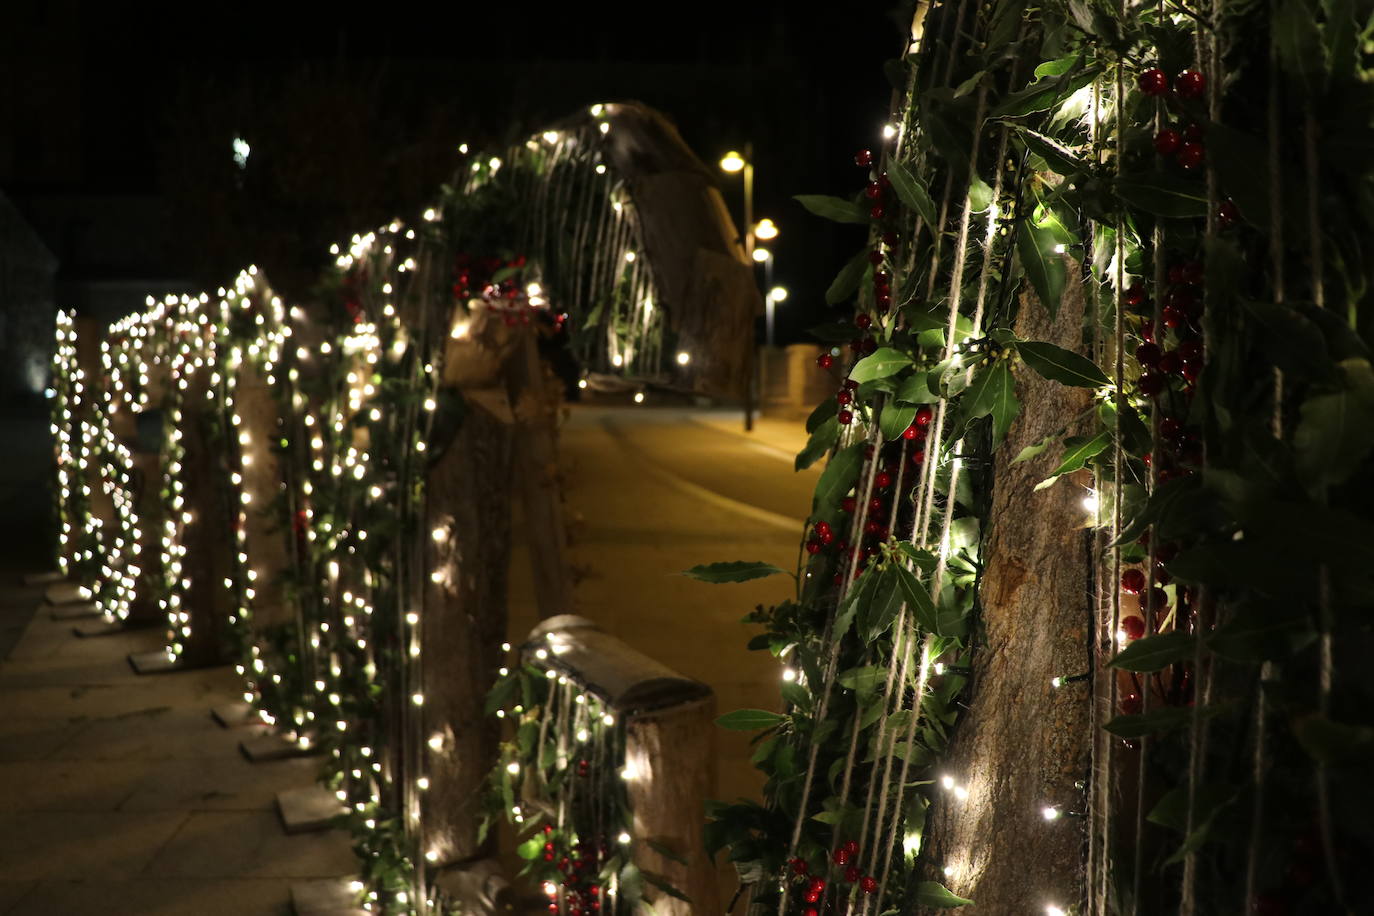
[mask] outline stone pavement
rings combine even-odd
[[[132,673],[125,655],[159,647],[159,631],[148,630],[84,639],[72,635],[72,622],[56,622],[41,604],[42,589],[19,586],[15,574],[0,583],[0,614],[8,625],[37,607],[19,641],[0,665],[0,913],[4,916],[274,916],[289,913],[290,885],[301,879],[343,876],[356,870],[346,834],[339,830],[287,837],[273,805],[276,791],[312,784],[319,761],[309,758],[250,764],[237,749],[251,728],[223,729],[209,716],[210,707],[237,699],[241,689],[231,667],[140,677]]]

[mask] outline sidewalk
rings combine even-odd
[[[276,791],[312,784],[319,761],[309,758],[250,764],[237,748],[252,728],[223,729],[209,716],[210,707],[238,699],[239,680],[230,667],[144,677],[134,676],[125,658],[129,652],[152,650],[160,645],[157,629],[84,639],[72,635],[72,622],[53,622],[49,609],[40,606],[6,661],[0,662],[0,913],[4,916],[279,916],[289,912],[290,885],[300,879],[343,876],[357,869],[346,835],[340,830],[290,837],[284,833],[273,805]],[[12,579],[0,586],[0,601],[8,609],[41,603],[42,589],[15,586]]]

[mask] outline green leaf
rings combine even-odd
[[[837,416],[838,406],[837,401],[833,398],[826,398],[811,412],[806,421],[805,428],[808,435],[814,432],[826,419]]]
[[[668,860],[685,866],[689,864],[688,859],[683,855],[662,843],[653,839],[642,840],[648,847],[661,856]]]
[[[1028,366],[1044,378],[1077,387],[1097,388],[1111,385],[1110,378],[1090,360],[1078,354],[1048,342],[1030,341],[1018,341],[1016,345],[1017,351]]]
[[[973,174],[970,179],[968,194],[972,212],[981,213],[987,211],[993,203],[993,193],[991,188],[979,175]]]
[[[1309,715],[1298,720],[1294,725],[1294,735],[1305,751],[1315,760],[1322,763],[1337,764],[1374,757],[1374,728],[1362,725],[1350,725],[1333,721],[1317,715]]]
[[[896,566],[896,577],[903,599],[914,614],[921,629],[927,632],[934,632],[938,629],[934,604],[926,587],[914,573],[902,566]]]
[[[1149,672],[1158,671],[1174,663],[1192,658],[1195,650],[1195,639],[1191,634],[1176,630],[1136,640],[1109,661],[1108,666],[1134,672]]]
[[[1328,353],[1325,338],[1319,327],[1300,312],[1285,305],[1265,302],[1243,302],[1245,309],[1255,320],[1265,355],[1286,373],[1299,374],[1307,378],[1324,381],[1332,377],[1334,365]]]
[[[1223,706],[1207,707],[1164,707],[1141,714],[1116,716],[1102,727],[1113,735],[1128,739],[1141,737],[1158,732],[1171,730],[1189,725],[1195,712],[1206,717],[1216,716],[1227,709]]]
[[[1053,319],[1057,314],[1066,281],[1066,270],[1062,256],[1054,250],[1059,244],[1051,231],[1037,227],[1029,220],[1022,220],[1017,230],[1017,253],[1021,264],[1038,298]]]
[[[1063,431],[1059,430],[1047,436],[1038,442],[1023,448],[1016,456],[1011,463],[1016,464],[1036,457],[1062,436]]]
[[[1327,78],[1328,62],[1317,21],[1315,7],[1303,0],[1279,0],[1274,11],[1272,27],[1279,59],[1283,71],[1298,80],[1305,95],[1312,96],[1322,93]]]
[[[916,212],[933,234],[938,231],[936,209],[924,185],[907,170],[904,165],[894,159],[887,163],[887,171],[888,177],[897,196],[904,206]]]
[[[897,401],[909,404],[931,404],[938,402],[938,397],[929,387],[929,374],[925,372],[916,372],[906,378],[894,396]]]
[[[862,383],[888,377],[912,365],[912,360],[907,354],[889,347],[882,347],[859,361],[852,369],[849,377],[856,382]]]
[[[833,445],[837,442],[840,428],[837,417],[832,416],[824,421],[811,435],[806,446],[796,457],[794,463],[794,470],[800,471],[810,467],[817,460],[826,454]]]
[[[1085,466],[1087,461],[1103,451],[1111,443],[1111,434],[1105,431],[1093,437],[1070,437],[1065,440],[1066,450],[1059,466],[1043,481],[1035,486],[1036,491],[1046,488],[1062,475],[1079,470]]]
[[[854,255],[839,272],[826,291],[825,300],[828,305],[837,305],[848,299],[856,293],[870,265],[867,249]]]
[[[715,721],[716,725],[725,729],[739,731],[750,731],[775,727],[785,721],[787,717],[778,713],[757,709],[739,709],[718,717]]]
[[[795,195],[794,199],[801,203],[811,213],[834,221],[844,223],[867,224],[870,216],[857,204],[851,201],[829,195]]]
[[[1009,95],[990,114],[990,118],[1018,117],[1053,108],[1061,103],[1079,89],[1091,82],[1099,70],[1097,66],[1082,68],[1082,58],[1075,58],[1062,72],[1046,76]]]
[[[527,860],[534,860],[543,854],[544,838],[542,833],[536,833],[518,845],[517,852],[518,856]]]
[[[690,898],[671,884],[669,880],[664,876],[648,870],[641,869],[641,874],[645,880],[666,895],[691,904]]]
[[[916,408],[908,404],[899,404],[894,401],[888,401],[883,407],[883,411],[878,420],[878,428],[882,431],[884,439],[891,441],[898,438],[911,427],[912,421],[916,419]]]
[[[771,564],[761,562],[729,561],[695,566],[682,572],[684,576],[701,581],[716,584],[737,583],[784,573],[786,571]]]
[[[925,881],[917,885],[913,901],[919,906],[938,908],[953,908],[972,904],[973,900],[960,897],[954,894],[937,882]]]
[[[875,693],[880,685],[885,683],[887,675],[886,669],[875,666],[864,666],[846,670],[838,675],[836,679],[840,685],[857,693]]]
[[[1070,176],[1087,170],[1086,164],[1058,140],[1018,124],[1012,124],[1019,136],[1030,150],[1043,158],[1052,169],[1063,176]]]
[[[890,628],[903,602],[903,593],[899,586],[893,567],[889,566],[882,574],[874,589],[871,599],[866,606],[860,608],[860,634],[866,643],[871,643]]]
[[[1374,449],[1374,375],[1368,361],[1348,358],[1340,364],[1349,386],[1338,392],[1311,396],[1302,405],[1300,419],[1294,432],[1293,443],[1299,471],[1317,488],[1345,481]]]
[[[998,359],[977,373],[964,395],[964,401],[969,419],[990,415],[993,420],[993,447],[1001,442],[1020,409],[1020,404],[1015,393],[1014,380],[1007,360]]]
[[[1116,182],[1115,192],[1129,205],[1155,215],[1170,218],[1191,218],[1205,216],[1207,211],[1207,197],[1204,183],[1194,179],[1188,179],[1162,174],[1151,174],[1131,179],[1124,178]]]
[[[861,455],[866,443],[856,442],[836,452],[831,458],[817,483],[813,498],[813,516],[819,519],[828,519],[837,512],[840,502],[854,485],[861,462]]]
[[[1187,829],[1188,799],[1188,790],[1186,786],[1178,786],[1167,792],[1147,815],[1147,821],[1182,832]],[[1231,802],[1237,796],[1237,787],[1231,784],[1217,783],[1206,783],[1198,786],[1196,792],[1195,821],[1207,820],[1218,810]]]

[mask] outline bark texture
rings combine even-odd
[[[485,696],[497,679],[508,622],[507,587],[511,521],[511,470],[514,428],[471,402],[456,436],[429,472],[427,485],[428,529],[442,531],[441,538],[426,537],[426,569],[438,572],[438,581],[426,578],[425,610],[421,622],[425,664],[421,675],[425,697],[423,736],[442,736],[441,750],[434,751],[424,744],[430,787],[425,799],[425,848],[438,851],[440,866],[462,862],[482,852],[476,841],[484,783],[495,758],[499,735],[496,720],[484,714]]]
[[[227,536],[232,530],[219,456],[219,444],[210,438],[211,419],[204,414],[206,380],[198,373],[185,391],[180,428],[184,452],[182,473],[186,509],[191,513],[191,522],[183,527],[182,577],[190,579],[181,610],[189,615],[189,621],[178,624],[173,641],[182,641],[184,664],[194,667],[216,665],[225,662],[224,633],[228,615],[237,611],[237,603],[232,592],[223,582],[233,574],[233,537]],[[192,632],[188,635],[181,629],[188,626]]]
[[[1076,681],[1055,689],[1051,678],[1087,672],[1093,578],[1088,556],[1090,533],[1082,486],[1067,479],[1037,493],[1033,487],[1058,465],[1062,450],[1052,446],[1035,458],[1015,465],[1011,460],[1024,448],[1057,431],[1090,405],[1089,392],[1047,381],[1023,367],[1017,371],[1017,391],[1023,409],[994,458],[994,489],[988,522],[982,595],[982,639],[976,650],[967,706],[954,734],[944,771],[969,789],[967,801],[959,802],[953,793],[937,792],[927,823],[929,876],[975,903],[959,912],[991,916],[1042,912],[1051,904],[1068,909],[1079,901],[1083,886],[1084,822],[1075,816],[1046,821],[1041,813],[1047,805],[1082,812],[1084,794],[1076,785],[1087,778],[1091,740],[1089,683]],[[1069,283],[1055,321],[1032,295],[1023,297],[1016,325],[1017,335],[1082,352],[1083,291],[1072,264]]]
[[[251,499],[246,507],[244,528],[248,552],[256,574],[252,624],[259,628],[289,624],[295,620],[295,612],[284,594],[283,577],[290,561],[288,537],[292,536],[290,529],[283,526],[273,506],[284,487],[284,474],[271,443],[281,435],[278,404],[272,391],[252,361],[245,361],[240,368],[235,389],[235,410],[241,418],[240,431],[248,433],[248,443],[239,445],[243,457],[242,486]]]

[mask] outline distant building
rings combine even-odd
[[[46,387],[52,350],[55,315],[55,279],[58,261],[9,199],[0,193],[0,404],[39,398]]]

